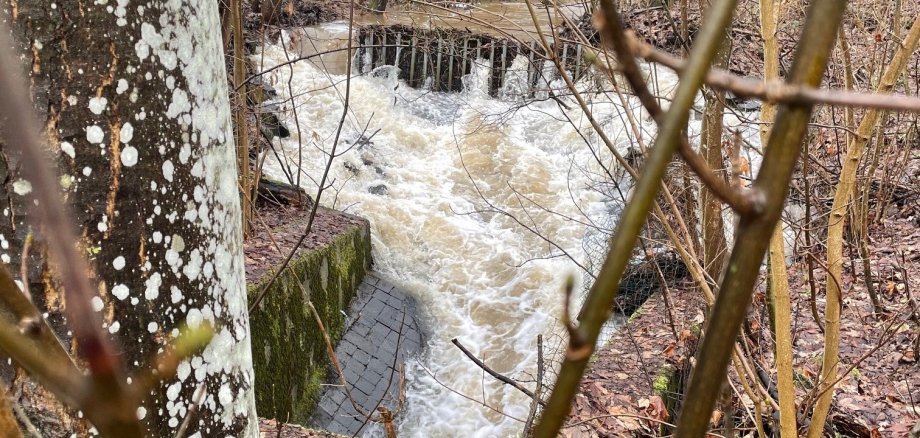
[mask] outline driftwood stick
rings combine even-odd
[[[534,393],[526,388],[516,381],[497,372],[476,357],[460,343],[458,339],[454,338],[451,342],[467,356],[472,361],[478,366],[494,378],[517,389],[532,399],[536,398],[535,397]],[[544,400],[539,400],[540,405],[545,405]]]
[[[537,336],[537,373],[535,395],[532,400],[528,417],[523,430],[524,432],[524,437],[531,437],[532,435],[531,430],[533,422],[537,414],[539,402],[543,388],[544,367],[543,348],[543,339],[542,334]]]

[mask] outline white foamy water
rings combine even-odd
[[[367,77],[352,78],[350,106],[330,174],[332,189],[325,192],[321,203],[368,218],[372,229],[374,268],[415,296],[424,314],[429,337],[424,355],[407,364],[407,406],[399,418],[400,437],[499,437],[519,435],[522,424],[511,417],[526,419],[529,401],[517,391],[486,376],[449,342],[455,337],[500,373],[531,382],[536,368],[536,336],[543,333],[548,349],[559,340],[558,318],[562,310],[561,285],[568,274],[582,275],[574,262],[558,255],[564,250],[583,266],[591,266],[584,247],[603,241],[622,202],[615,187],[605,181],[595,155],[610,169],[617,168],[573,99],[564,99],[567,110],[552,99],[521,106],[526,66],[522,57],[511,65],[513,71],[500,93],[504,100],[489,98],[483,75],[489,70],[487,61],[479,61],[473,74],[463,79],[468,91],[452,94],[412,90],[397,80],[395,67],[383,67]],[[293,64],[292,90],[287,89],[290,70],[283,66],[268,77],[285,100],[293,94],[302,135],[279,142],[292,167],[296,166],[298,144],[302,145],[304,171],[301,185],[314,194],[342,113],[346,77],[328,73],[307,61]],[[593,112],[625,154],[631,138],[616,95],[591,95]],[[260,59],[266,69],[288,59],[279,46],[266,46]],[[266,173],[284,180],[281,164],[272,158],[266,161]],[[649,142],[652,122],[635,111]],[[673,84],[675,77],[659,73],[659,84]],[[521,223],[493,211],[490,205],[515,215]],[[526,228],[538,231],[560,247],[552,246]],[[293,114],[284,123],[294,131]],[[565,116],[580,128],[583,138]],[[563,87],[557,79],[550,86]]]

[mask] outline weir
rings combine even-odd
[[[526,60],[526,72],[520,92],[526,97],[539,96],[541,91],[548,92],[550,83],[558,77],[555,67],[549,68],[552,63],[541,44],[534,41],[526,42],[458,29],[420,28],[402,25],[367,25],[359,28],[357,37],[358,49],[355,59],[355,70],[360,74],[368,74],[383,66],[396,66],[399,70],[399,78],[414,88],[427,88],[433,91],[457,92],[464,88],[463,77],[471,73],[477,65],[483,65],[491,70],[488,76],[488,95],[499,96],[509,73],[519,56]],[[588,71],[589,67],[584,59],[582,44],[570,41],[563,41],[551,45],[571,78],[576,81]]]

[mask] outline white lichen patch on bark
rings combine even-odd
[[[146,327],[153,332],[175,326],[183,318],[191,327],[208,320],[218,329],[215,338],[201,355],[183,363],[177,380],[167,387],[167,408],[170,426],[180,424],[192,400],[182,398],[206,379],[209,384],[201,407],[215,416],[207,421],[208,427],[229,431],[239,417],[248,418],[247,430],[229,432],[236,437],[258,437],[255,403],[242,247],[241,219],[235,157],[224,66],[216,4],[207,0],[189,1],[169,0],[157,6],[147,5],[146,13],[138,18],[124,0],[120,0],[115,14],[136,28],[135,58],[131,63],[157,62],[157,75],[173,92],[164,95],[166,111],[153,115],[148,108],[144,117],[134,117],[135,125],[124,124],[121,129],[121,142],[131,142],[138,123],[176,123],[182,126],[183,136],[158,147],[160,154],[180,147],[178,165],[169,159],[163,159],[156,193],[185,201],[185,211],[155,210],[154,215],[163,214],[185,231],[150,230],[151,240],[166,247],[150,245],[147,250],[163,254],[148,270],[142,297],[147,300],[167,300],[172,310],[160,320],[147,321]],[[161,288],[168,278],[183,276],[189,284],[199,284],[203,290],[182,290],[172,286],[166,294]],[[138,162],[136,146],[125,146],[121,154],[122,163],[129,168]],[[124,93],[128,85],[119,81],[117,89]],[[121,300],[125,290],[112,293]],[[192,241],[182,237],[198,236]]]
[[[59,184],[66,192],[76,225],[81,227],[81,244],[102,286],[89,305],[105,319],[103,326],[119,344],[129,372],[139,372],[178,335],[183,322],[192,326],[209,323],[216,329],[214,341],[200,354],[182,362],[177,377],[156,390],[136,413],[150,428],[150,436],[173,436],[192,405],[196,388],[204,386],[204,396],[188,436],[251,438],[259,436],[254,394],[236,162],[217,3],[210,0],[103,0],[58,4],[11,24],[42,60],[41,70],[32,70],[34,102],[47,106],[49,142],[60,146],[55,156],[62,171]],[[12,172],[6,184],[13,202],[3,208],[5,220],[18,226],[23,224],[33,185]],[[18,273],[21,242],[6,229],[0,235],[0,262],[12,263]],[[46,315],[60,313],[61,309],[48,308]],[[73,337],[62,328],[61,339]],[[66,32],[60,33],[59,23],[66,23]]]

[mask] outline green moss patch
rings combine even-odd
[[[252,351],[256,376],[255,380],[257,408],[260,416],[301,424],[308,420],[314,409],[330,362],[322,333],[308,306],[308,301],[313,303],[334,345],[344,332],[345,313],[370,265],[370,233],[366,221],[346,228],[325,246],[299,253],[277,279],[255,311],[251,315]],[[263,275],[261,281],[248,287],[249,302],[254,302],[259,293],[273,275]]]

